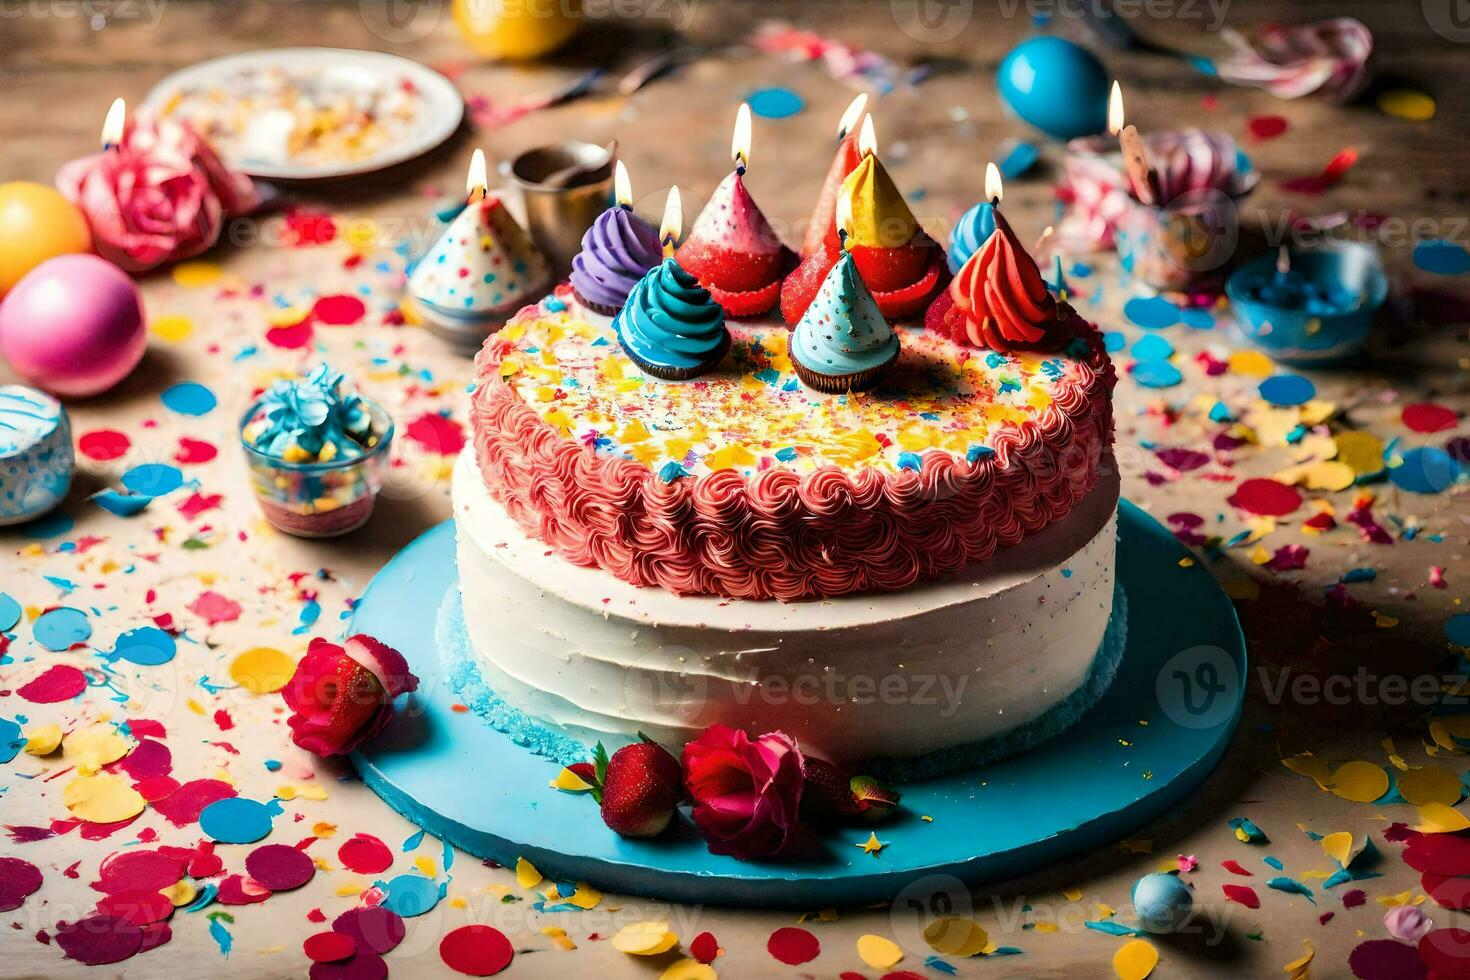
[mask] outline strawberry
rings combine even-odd
[[[858,814],[859,807],[850,787],[851,777],[832,762],[810,756],[805,756],[802,769],[804,781],[801,809],[803,818],[816,825],[829,825]]]
[[[775,251],[763,253],[738,253],[718,244],[691,238],[680,245],[675,255],[677,263],[695,277],[707,288],[716,287],[727,293],[751,292],[765,289],[782,278],[793,263],[792,254],[785,246]]]
[[[890,323],[921,318],[925,308],[946,286],[950,279],[943,250],[916,242],[897,250],[859,248],[854,250],[855,260],[881,311]],[[816,296],[825,277],[837,260],[837,251],[823,248],[811,253],[784,282],[781,295],[781,312],[788,325],[794,327]],[[915,256],[923,259],[913,280],[893,285],[896,275],[913,267]],[[866,264],[883,285],[874,282],[863,269]]]
[[[682,774],[680,763],[668,752],[654,742],[645,740],[620,748],[601,768],[600,792],[601,814],[606,825],[625,838],[650,838],[658,835],[669,826],[682,791]]]

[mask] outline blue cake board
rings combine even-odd
[[[454,528],[446,521],[412,542],[373,578],[354,614],[352,631],[370,634],[402,651],[420,680],[420,690],[399,700],[399,715],[385,733],[353,756],[364,782],[406,819],[475,856],[512,866],[522,856],[555,882],[586,881],[602,889],[689,903],[805,908],[862,905],[892,900],[912,884],[956,879],[967,886],[1010,878],[1114,843],[1180,803],[1204,781],[1222,756],[1238,723],[1245,689],[1246,648],[1232,604],[1207,573],[1164,527],[1126,500],[1120,506],[1118,572],[1129,601],[1126,647],[1117,679],[1102,700],[1071,729],[1037,749],[983,768],[900,786],[904,803],[898,816],[881,824],[841,828],[825,837],[826,854],[798,863],[752,863],[710,854],[686,817],[668,835],[652,841],[624,840],[605,827],[590,795],[561,793],[547,786],[560,766],[531,753],[456,704],[435,648],[435,614],[446,591],[456,585]],[[872,831],[885,846],[871,855],[860,848]]]

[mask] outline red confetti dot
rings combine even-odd
[[[216,446],[208,441],[182,436],[179,440],[179,446],[174,457],[175,462],[183,465],[208,463],[218,456],[218,450]]]
[[[1440,875],[1427,873],[1422,876],[1421,885],[1430,898],[1443,907],[1459,911],[1470,910],[1470,878]]]
[[[512,961],[514,954],[513,947],[505,935],[493,927],[482,925],[468,925],[456,929],[447,934],[440,943],[439,952],[444,963],[452,969],[465,975],[481,977],[494,975],[505,969]]]
[[[464,447],[465,439],[461,425],[457,422],[435,413],[427,413],[410,422],[405,431],[406,437],[430,453],[445,455],[452,455],[457,453]]]
[[[197,822],[203,809],[211,803],[237,795],[235,788],[221,780],[199,779],[186,782],[166,798],[152,803],[153,809],[162,815],[177,828]]]
[[[1260,115],[1249,118],[1247,122],[1248,131],[1254,139],[1263,141],[1277,137],[1285,133],[1288,127],[1288,122],[1284,117],[1277,115]]]
[[[690,944],[690,954],[698,961],[705,964],[712,963],[719,953],[719,947],[715,936],[707,931],[699,934]]]
[[[1301,505],[1301,495],[1295,488],[1271,479],[1257,478],[1243,481],[1228,500],[1233,506],[1252,514],[1277,517],[1290,514]]]
[[[1441,980],[1470,978],[1470,931],[1456,928],[1435,929],[1423,937],[1418,944],[1418,954],[1423,963]]]
[[[245,865],[248,875],[261,885],[273,891],[284,891],[298,888],[310,881],[315,873],[315,866],[310,857],[302,851],[285,844],[267,844],[255,849],[246,857]]]
[[[787,965],[799,965],[815,959],[820,953],[820,944],[816,936],[807,930],[796,927],[784,927],[776,930],[771,934],[767,944],[768,952],[777,960]]]
[[[159,892],[143,890],[130,890],[109,894],[97,902],[97,913],[120,919],[140,927],[163,921],[172,915],[174,908],[169,898]]]
[[[130,439],[125,433],[107,429],[96,429],[82,434],[78,441],[78,448],[86,456],[94,461],[103,462],[117,459],[125,455],[131,447]]]
[[[397,947],[406,934],[406,925],[403,919],[390,910],[380,907],[361,907],[345,912],[332,921],[332,930],[352,936],[364,950],[384,955]]]
[[[99,880],[92,885],[97,890],[108,894],[142,890],[153,892],[160,892],[171,887],[185,876],[187,859],[159,850],[134,850],[118,851],[105,859],[99,869]]]
[[[216,899],[221,905],[238,906],[260,903],[268,899],[272,893],[268,888],[239,874],[232,874],[223,879],[219,884]]]
[[[352,936],[336,932],[323,932],[309,937],[303,944],[303,950],[306,956],[314,962],[335,962],[347,959],[357,952],[357,942]]]
[[[386,844],[377,837],[362,832],[341,844],[337,853],[338,859],[348,870],[358,874],[376,874],[386,870],[393,864],[393,854]]]
[[[1348,963],[1352,975],[1363,980],[1422,980],[1426,975],[1425,968],[1415,948],[1391,939],[1379,939],[1361,943],[1350,953]]]
[[[1221,862],[1221,866],[1232,873],[1241,876],[1253,876],[1253,873],[1241,866],[1238,861],[1232,859]]]
[[[85,674],[77,668],[67,665],[54,665],[26,684],[16,690],[16,694],[23,699],[32,703],[50,704],[69,700],[81,694],[87,688],[87,680]]]
[[[1259,897],[1253,888],[1244,885],[1224,884],[1222,890],[1227,900],[1251,909],[1260,909]]]
[[[0,857],[0,912],[7,912],[21,907],[27,897],[39,889],[44,881],[39,868],[20,858],[8,857]]]
[[[90,966],[111,964],[125,960],[140,952],[144,941],[144,933],[141,928],[116,917],[101,915],[93,915],[72,923],[58,922],[55,939],[67,958]]]
[[[348,326],[356,324],[364,317],[366,310],[364,303],[355,296],[343,294],[319,297],[314,304],[312,312],[316,319],[325,325],[334,326]]]
[[[1417,871],[1445,876],[1470,875],[1470,839],[1448,834],[1423,834],[1410,840],[1404,849],[1403,856],[1404,862]]]
[[[1402,420],[1405,426],[1416,433],[1434,433],[1455,429],[1459,421],[1457,413],[1449,407],[1432,403],[1417,403],[1406,406],[1402,413]]]
[[[295,324],[273,327],[266,332],[266,341],[276,348],[290,350],[303,349],[311,345],[314,335],[311,317],[309,316]]]

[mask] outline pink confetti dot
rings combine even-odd
[[[82,434],[78,440],[78,449],[92,461],[103,462],[114,460],[123,457],[131,447],[130,438],[125,434],[116,430],[104,429],[96,429]]]
[[[378,907],[362,907],[345,911],[332,922],[332,930],[352,936],[364,950],[385,954],[397,947],[406,934],[406,926],[403,919],[389,909]]]
[[[23,859],[11,857],[0,857],[0,912],[8,912],[21,907],[26,898],[38,890],[44,881],[39,868]]]
[[[276,348],[290,350],[303,349],[311,345],[314,337],[312,318],[308,316],[296,324],[274,327],[266,332],[266,341]]]
[[[200,779],[186,782],[167,797],[153,803],[153,809],[161,814],[176,827],[181,827],[197,822],[202,811],[210,804],[236,795],[236,789],[222,780]]]
[[[218,448],[212,443],[204,440],[187,437],[180,437],[178,447],[173,460],[182,465],[194,465],[208,463],[218,456]]]
[[[55,939],[67,958],[91,966],[111,964],[126,960],[141,951],[145,935],[141,928],[121,919],[104,915],[93,915],[72,923],[60,922],[57,926]]]
[[[16,694],[23,699],[32,703],[45,704],[57,703],[69,700],[81,694],[87,687],[87,680],[83,671],[68,665],[54,665],[26,684],[17,689]]]
[[[94,889],[109,894],[139,891],[160,892],[171,887],[185,876],[187,859],[158,850],[133,850],[117,851],[104,860],[99,870],[99,880],[92,885]]]
[[[349,870],[358,874],[377,874],[391,867],[393,860],[393,854],[386,844],[377,837],[360,832],[339,847],[337,854],[339,861]]]
[[[211,626],[226,622],[232,622],[238,619],[241,613],[241,606],[233,600],[212,590],[206,590],[188,604],[187,608],[203,619]]]
[[[405,431],[405,437],[429,452],[442,455],[454,455],[462,449],[465,443],[465,439],[461,425],[457,422],[435,413],[427,413],[410,422]]]
[[[315,318],[323,324],[331,326],[347,326],[356,324],[364,317],[366,310],[364,303],[355,296],[340,294],[320,297],[315,303],[312,311]]]

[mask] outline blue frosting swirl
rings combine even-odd
[[[968,210],[960,217],[952,235],[947,257],[950,273],[957,273],[967,260],[979,249],[995,230],[995,224],[993,208],[989,202],[981,202]]]
[[[653,366],[681,370],[691,370],[705,366],[728,341],[723,310],[700,283],[672,258],[666,258],[638,281],[613,324],[622,345],[632,358]]]
[[[284,457],[294,450],[311,458],[349,458],[361,455],[371,440],[372,417],[358,393],[343,387],[344,374],[322,364],[305,378],[276,381],[261,398],[255,418],[248,428],[252,444],[257,450],[272,456]]]

